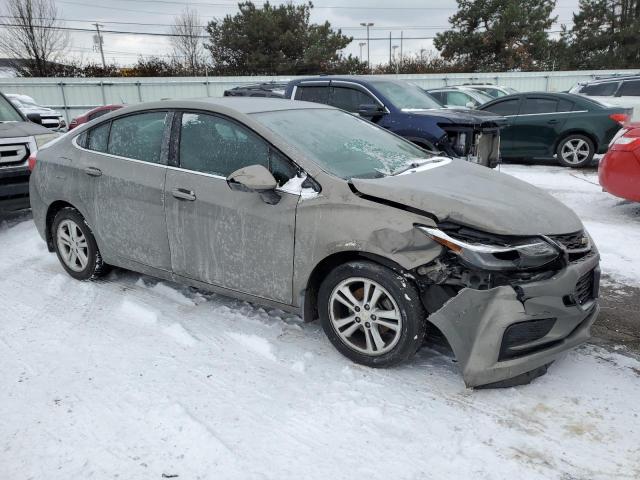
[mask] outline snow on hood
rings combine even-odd
[[[528,183],[490,169],[464,161],[454,159],[448,164],[426,171],[420,171],[407,175],[390,176],[378,179],[354,179],[350,180],[357,190],[365,195],[395,202],[435,215],[440,222],[448,221],[472,227],[491,233],[506,235],[552,235],[580,231],[583,227],[581,221],[574,212],[552,196]]]
[[[27,121],[21,122],[6,122],[0,123],[0,138],[21,137],[42,134],[51,134],[50,130],[40,125]]]

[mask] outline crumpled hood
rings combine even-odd
[[[8,122],[0,123],[0,138],[18,137],[22,137],[41,134],[51,134],[50,130],[40,125],[34,123],[32,122],[25,121],[21,122]]]
[[[533,235],[552,235],[576,232],[584,227],[574,212],[552,196],[530,184],[505,174],[461,160],[453,159],[450,163],[424,171],[376,179],[361,179],[353,178],[351,182],[357,191],[368,196],[394,202],[435,215],[439,222],[454,222],[494,234],[526,236]]]
[[[404,112],[412,115],[421,116],[440,117],[444,119],[449,120],[453,123],[472,125],[476,126],[493,124],[500,126],[506,123],[506,118],[487,111],[466,109],[459,109],[444,108],[440,109],[436,109],[416,111],[410,111]]]

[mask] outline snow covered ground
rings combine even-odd
[[[5,479],[159,479],[176,474],[178,479],[547,479],[640,479],[640,361],[589,345],[571,353],[530,385],[505,390],[473,391],[465,388],[452,357],[426,347],[410,365],[384,371],[353,365],[330,346],[317,323],[302,324],[298,317],[119,270],[100,282],[78,282],[67,276],[38,236],[31,221],[0,227],[0,471]],[[507,172],[549,189],[580,213],[603,253],[604,270],[620,281],[640,282],[638,247],[638,210],[599,191],[592,175],[552,167],[502,166]]]

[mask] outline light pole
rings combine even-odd
[[[361,26],[366,27],[367,41],[367,63],[369,71],[371,71],[370,56],[370,39],[369,30],[374,24],[375,23],[367,22],[364,22],[360,23]]]
[[[366,42],[361,42],[359,43],[360,51],[360,60],[362,63],[362,50],[363,46],[367,44]]]

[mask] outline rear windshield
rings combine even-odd
[[[4,97],[0,96],[0,122],[14,121],[19,122],[23,121],[23,119],[14,106]]]
[[[432,155],[401,138],[360,118],[340,110],[328,109],[301,109],[258,113],[251,115],[258,121],[313,160],[324,170],[343,179],[355,178],[374,178],[392,175],[414,163],[428,160]]]

